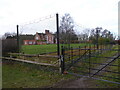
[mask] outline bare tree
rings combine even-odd
[[[72,17],[71,18],[70,14],[65,14],[62,18],[60,24],[60,29],[59,27],[60,33],[60,39],[64,41],[64,43],[69,43],[69,45],[72,40],[77,40],[77,35],[75,33],[73,27],[74,29],[74,23]]]
[[[16,33],[15,32],[9,33],[11,32],[6,32],[4,35],[5,38],[12,38],[16,36]]]
[[[100,44],[113,43],[115,39],[114,35],[108,30],[106,29],[103,30],[102,27],[98,27],[96,28],[91,30],[90,36],[89,39],[90,40],[95,44]]]
[[[79,43],[85,43],[89,41],[90,31],[91,30],[87,28],[85,29],[79,34],[78,35],[78,39]]]

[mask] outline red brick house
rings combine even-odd
[[[48,31],[50,30],[45,30],[45,33],[40,33],[36,32],[35,39],[37,41],[39,42],[37,43],[41,42],[45,42],[51,44],[55,43],[54,42],[54,35],[53,34]]]
[[[54,44],[56,41],[54,34],[50,33],[49,30],[45,30],[45,33],[40,33],[36,32],[34,39],[35,40],[24,40],[24,45],[33,45],[46,44]]]

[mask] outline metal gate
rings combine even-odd
[[[67,73],[79,76],[89,77],[95,79],[101,80],[118,84],[120,84],[120,79],[119,75],[120,75],[119,69],[120,65],[119,64],[120,60],[120,56],[119,49],[118,47],[114,45],[115,46],[109,45],[101,45],[98,50],[95,45],[91,45],[93,46],[87,46],[75,48],[70,48],[62,47],[61,52],[61,67],[62,73]]]

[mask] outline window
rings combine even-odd
[[[32,44],[32,41],[29,41],[29,44]]]
[[[47,35],[47,40],[48,42],[48,38],[49,38]]]
[[[27,41],[25,41],[25,45],[27,45]]]
[[[40,38],[36,37],[36,41],[37,40]]]
[[[35,44],[35,41],[32,43]]]

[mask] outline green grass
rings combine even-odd
[[[40,54],[50,52],[56,52],[57,48],[57,45],[55,44],[51,44],[49,45],[26,45],[22,46],[22,48],[21,52],[23,52],[27,54]]]
[[[53,52],[57,52],[57,45],[55,44],[49,44],[47,45],[23,45],[21,49],[21,52],[24,52],[26,54],[39,54]],[[72,44],[69,46],[73,47],[77,47],[81,46],[82,47],[88,44],[83,43],[81,44]],[[60,48],[62,45],[61,43]],[[64,45],[67,46],[69,45]]]
[[[9,64],[3,64],[2,71],[2,82],[3,88],[35,88],[50,87],[58,82],[62,81],[60,80],[65,80],[73,78],[76,78],[70,75],[62,75],[56,72],[52,71],[48,71],[43,69],[42,71],[42,69],[38,69],[34,67],[32,67],[32,65],[25,64],[21,63],[13,63]]]

